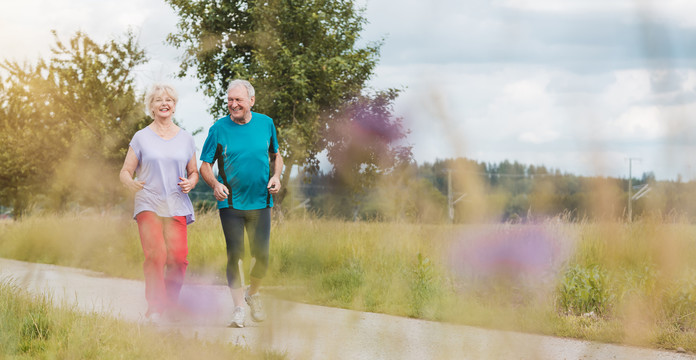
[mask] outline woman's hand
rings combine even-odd
[[[186,194],[190,192],[193,188],[194,186],[191,181],[187,178],[181,177],[178,178],[181,180],[178,184],[182,190],[182,192]]]
[[[126,183],[126,187],[131,191],[135,193],[143,189],[145,184],[145,182],[143,181],[137,181],[133,179],[129,182]]]

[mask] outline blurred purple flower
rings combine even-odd
[[[467,232],[459,234],[450,252],[450,264],[455,273],[464,277],[505,280],[536,279],[542,281],[544,277],[555,270],[562,261],[563,253],[558,236],[547,230],[541,225],[518,225],[507,228],[474,232]]]

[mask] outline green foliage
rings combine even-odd
[[[577,315],[593,312],[598,315],[603,315],[610,309],[613,296],[610,290],[608,277],[606,272],[600,266],[584,267],[576,265],[568,268],[561,280],[557,294],[559,308],[565,313]]]
[[[371,43],[360,47],[358,40],[366,20],[353,0],[321,0],[223,1],[167,0],[179,15],[178,32],[168,35],[168,43],[184,49],[186,56],[181,65],[180,76],[186,76],[192,69],[200,81],[204,94],[213,100],[210,113],[216,116],[226,113],[225,98],[228,82],[236,77],[250,79],[257,91],[255,110],[274,118],[286,170],[282,178],[283,187],[278,197],[280,204],[286,193],[289,176],[295,165],[316,172],[319,162],[317,155],[329,146],[328,133],[336,133],[346,118],[346,106],[358,103],[376,109],[387,110],[397,91],[380,92],[371,97],[362,94],[366,83],[372,75],[379,55],[380,43]],[[375,159],[352,160],[356,165],[365,164],[369,171],[359,174],[352,172],[350,176],[363,175],[369,180],[375,166],[384,165]],[[384,123],[403,136],[399,120],[392,120],[388,111],[375,121]],[[355,170],[352,165],[344,164],[349,168]],[[386,158],[388,153],[378,154]]]
[[[35,67],[13,63],[1,66],[10,73],[9,78],[0,78],[0,141],[3,145],[3,149],[0,153],[0,166],[5,170],[0,173],[0,203],[13,208],[15,217],[22,215],[33,199],[33,194],[41,191],[51,177],[55,159],[54,155],[65,151],[66,143],[50,141],[62,135],[58,120],[47,111],[48,106],[26,106],[31,102],[48,102],[48,82],[45,78],[49,67],[41,60]]]
[[[45,307],[42,307],[31,312],[24,316],[20,332],[20,336],[21,340],[19,346],[19,352],[34,356],[44,351],[51,332],[50,320],[48,319]]]
[[[438,295],[438,289],[436,271],[434,266],[429,258],[425,257],[419,252],[417,256],[417,261],[411,270],[410,276],[411,280],[411,307],[409,312],[409,316],[419,318],[425,316],[428,309],[432,307],[431,303]]]
[[[398,171],[384,178],[388,186],[382,186],[377,189],[368,200],[368,204],[373,203],[380,213],[379,218],[390,221],[400,221],[422,223],[444,223],[447,218],[447,200],[446,196],[438,192],[432,184],[423,179],[410,177],[407,173]],[[394,179],[393,183],[388,181]]]
[[[3,280],[0,284],[0,331],[3,335],[0,339],[0,354],[13,354],[37,357],[46,349],[48,342],[51,338],[55,327],[50,316],[50,299],[44,296],[33,301],[19,302],[15,297],[20,291],[18,287]]]
[[[665,315],[670,324],[683,331],[692,331],[696,330],[696,312],[693,311],[696,309],[696,273],[692,273],[679,280],[672,283],[664,293],[664,307]]]
[[[0,142],[4,144],[0,159],[0,165],[4,170],[0,177],[0,204],[13,207],[16,216],[21,215],[40,195],[49,200],[43,205],[62,210],[71,202],[95,206],[110,206],[122,199],[122,193],[113,190],[118,187],[118,176],[104,174],[117,174],[131,136],[145,121],[142,105],[134,88],[134,69],[146,61],[144,51],[138,47],[133,33],[128,32],[123,40],[112,40],[102,45],[96,43],[80,31],[67,43],[62,42],[54,32],[55,42],[50,60],[40,60],[34,65],[6,61],[0,65],[9,75],[0,78]]]
[[[122,40],[111,40],[99,45],[82,32],[78,32],[66,45],[57,36],[49,71],[51,75],[50,80],[56,85],[53,102],[56,106],[55,110],[69,126],[67,130],[73,133],[73,142],[81,142],[80,159],[91,159],[93,156],[111,166],[122,164],[129,142],[135,130],[143,126],[146,120],[143,104],[135,90],[134,77],[135,68],[147,60],[144,51],[138,46],[135,33],[127,32]]]
[[[310,199],[309,207],[315,214],[322,217],[352,220],[365,220],[394,221],[426,223],[442,223],[446,221],[447,198],[441,193],[427,180],[416,176],[413,166],[406,166],[395,169],[391,172],[380,177],[378,185],[362,194],[351,193],[343,187],[344,183],[336,173],[324,174],[316,174],[311,177],[310,184],[297,186],[302,190],[303,196]]]
[[[337,301],[342,306],[349,306],[357,294],[364,282],[364,270],[359,261],[354,259],[348,261],[337,269],[322,276],[322,286],[331,298]]]
[[[627,267],[619,270],[619,275],[614,276],[612,280],[613,286],[616,290],[616,302],[622,302],[629,301],[637,297],[643,297],[655,294],[658,290],[657,282],[660,275],[651,265],[646,265],[646,262],[642,262],[633,267]]]

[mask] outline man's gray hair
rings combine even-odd
[[[170,96],[174,101],[175,104],[178,103],[178,95],[176,91],[172,85],[164,83],[154,83],[148,90],[145,96],[145,110],[146,114],[154,118],[154,115],[151,106],[156,97],[161,94],[165,94]]]
[[[255,96],[255,92],[254,88],[249,81],[240,79],[235,79],[230,82],[227,89],[228,94],[230,90],[236,87],[241,86],[245,87],[247,89],[249,97],[250,98]]]

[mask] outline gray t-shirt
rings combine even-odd
[[[189,133],[182,129],[171,139],[165,140],[160,137],[149,126],[136,133],[130,143],[139,161],[136,170],[137,180],[145,182],[144,188],[136,193],[134,205],[134,216],[143,211],[151,211],[162,217],[185,216],[188,224],[194,221],[193,207],[188,194],[184,194],[178,184],[181,181],[179,177],[187,178],[186,166],[195,154],[195,143],[193,138]]]

